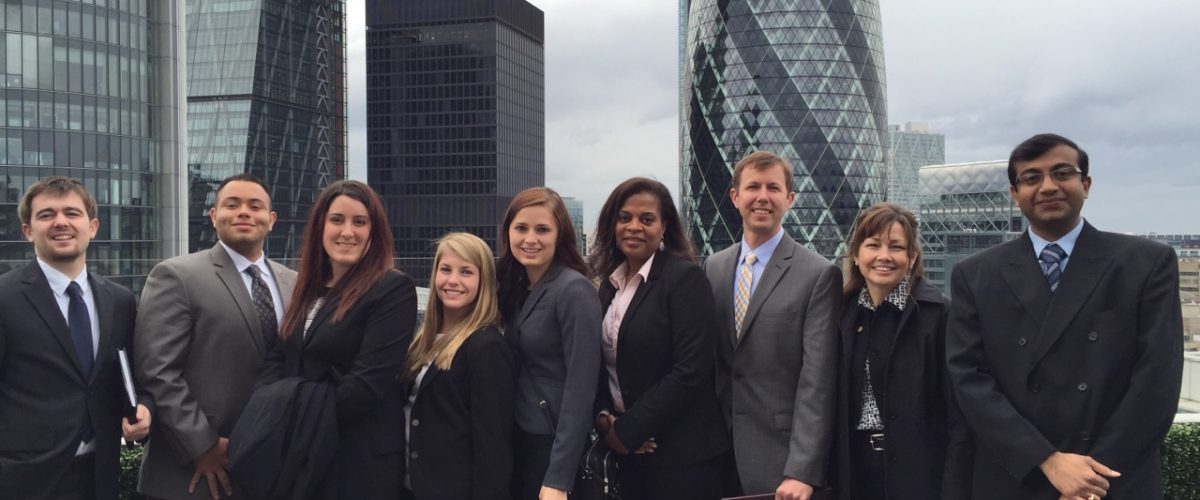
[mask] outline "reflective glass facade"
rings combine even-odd
[[[434,240],[449,231],[468,231],[478,236],[495,248],[500,220],[512,196],[526,187],[544,185],[544,83],[543,12],[522,0],[425,0],[406,2],[369,0],[367,4],[368,181],[383,197],[393,229],[396,254],[402,268],[422,285],[429,277]]]
[[[584,206],[582,200],[570,197],[563,197],[564,204],[573,225],[573,228],[577,236],[577,247],[580,253],[586,256],[588,253],[587,233],[584,229]]]
[[[99,202],[100,231],[88,249],[89,268],[137,291],[152,266],[162,258],[173,255],[182,244],[178,217],[172,208],[178,206],[178,122],[180,73],[173,41],[179,39],[181,14],[173,4],[144,0],[6,0],[0,3],[0,272],[23,266],[34,257],[32,245],[25,241],[16,208],[26,188],[45,176],[60,175],[79,178]]]
[[[265,251],[270,258],[285,260],[295,258],[311,203],[323,187],[346,174],[345,0],[317,0],[301,2],[278,0],[187,0],[188,130],[188,173],[191,252],[213,246],[217,240],[207,213],[215,202],[215,188],[228,176],[248,171],[268,184],[278,220],[268,238]]]
[[[919,211],[918,193],[919,181],[919,169],[924,166],[945,164],[945,135],[930,132],[927,124],[913,123],[909,122],[903,126],[893,124],[889,128],[889,140],[890,146],[888,160],[887,200],[907,208],[915,213]]]
[[[782,223],[792,237],[830,259],[844,254],[844,241],[859,210],[883,198],[887,141],[886,98],[879,4],[874,0],[682,0],[684,50],[681,72],[681,206],[693,241],[705,256],[741,240],[741,221],[728,196],[734,166],[739,159],[755,150],[769,150],[789,159],[795,167],[796,202]]]

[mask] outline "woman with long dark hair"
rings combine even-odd
[[[289,308],[286,312],[279,332],[280,342],[269,356],[260,376],[260,385],[285,377],[296,376],[334,384],[338,442],[332,466],[311,496],[320,498],[395,499],[400,493],[401,454],[403,446],[403,406],[398,380],[416,321],[416,295],[412,279],[393,268],[392,236],[381,200],[364,182],[345,180],[334,182],[319,195],[311,210],[302,246],[300,268]]]
[[[945,333],[950,301],[924,279],[916,219],[910,211],[891,203],[879,203],[860,213],[848,242],[843,315],[840,326],[842,352],[836,437],[837,490],[840,500],[921,499],[957,499],[970,497],[971,441],[952,394],[946,370]]]
[[[709,282],[696,259],[669,191],[660,182],[646,178],[632,178],[619,185],[604,203],[597,225],[597,235],[590,257],[593,268],[602,278],[603,339],[604,381],[598,389],[596,426],[610,448],[618,454],[620,490],[625,500],[718,500],[721,492],[722,455],[730,448],[718,403],[715,386],[715,343],[718,336],[714,300]]]
[[[594,287],[577,249],[576,236],[562,199],[551,189],[539,187],[526,189],[515,196],[507,209],[500,234],[498,272],[500,305],[506,323],[505,336],[512,347],[518,364],[516,389],[512,495],[517,500],[565,500],[573,485],[579,461],[591,424],[593,397],[600,368],[600,308]]]

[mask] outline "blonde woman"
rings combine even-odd
[[[465,233],[449,233],[438,242],[425,321],[410,347],[403,376],[409,387],[405,420],[408,446],[406,484],[410,498],[418,500],[438,500],[493,499],[507,497],[512,466],[511,435],[513,424],[514,365],[509,347],[497,328],[499,321],[494,264],[491,249],[478,237]]]

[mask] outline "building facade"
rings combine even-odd
[[[889,125],[889,149],[887,167],[887,200],[900,205],[916,213],[919,209],[918,195],[919,185],[919,169],[924,166],[945,164],[945,135],[931,132],[928,125],[924,123],[907,122],[903,125]]]
[[[512,197],[524,188],[544,185],[544,21],[542,11],[523,0],[421,0],[406,2],[367,0],[367,85],[368,181],[383,197],[395,238],[396,255],[400,266],[422,284],[429,278],[433,241],[448,231],[466,231],[481,237],[495,249],[501,219]]]
[[[954,266],[960,261],[979,251],[1016,238],[1028,225],[1009,193],[1010,184],[1007,175],[1007,161],[994,161],[927,166],[919,169],[919,224],[922,243],[926,279],[948,295],[950,274]]]
[[[33,246],[25,240],[16,208],[25,190],[41,178],[57,175],[79,178],[98,201],[99,231],[87,250],[90,269],[138,292],[148,272],[160,259],[178,254],[186,245],[182,164],[184,87],[181,57],[184,37],[182,7],[173,2],[138,0],[79,2],[26,0],[0,3],[0,185],[0,273],[26,265],[34,256]]]
[[[190,231],[190,252],[213,246],[217,240],[208,214],[215,202],[216,188],[225,177],[247,172],[263,180],[269,188],[277,221],[267,240],[265,250],[269,258],[287,261],[295,257],[312,203],[320,190],[346,173],[345,0],[314,0],[303,2],[280,0],[187,0],[188,132],[188,175]]]
[[[586,257],[589,251],[587,234],[584,229],[584,205],[582,200],[571,197],[562,197],[577,237],[577,243],[579,252]]]
[[[1153,233],[1134,235],[1169,245],[1174,249],[1179,258],[1194,259],[1200,259],[1200,234]]]
[[[700,255],[710,255],[741,239],[741,220],[729,197],[733,167],[740,158],[756,150],[769,150],[789,159],[794,167],[795,206],[783,217],[784,228],[795,239],[831,259],[845,254],[845,240],[860,209],[884,199],[887,150],[886,86],[879,4],[874,0],[842,0],[834,2],[814,0],[681,0],[682,58],[680,71],[681,107],[681,192],[683,216]]]

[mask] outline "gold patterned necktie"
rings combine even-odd
[[[749,253],[745,256],[743,264],[739,268],[735,299],[735,332],[739,340],[742,334],[742,326],[750,298],[753,275],[752,268],[757,259],[753,253]]]

